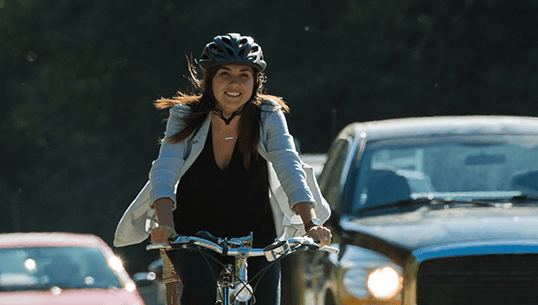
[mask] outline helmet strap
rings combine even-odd
[[[226,125],[229,125],[230,123],[236,116],[241,114],[244,108],[250,101],[246,103],[245,103],[240,109],[232,113],[232,114],[229,118],[225,118],[223,114],[222,110],[216,107],[214,109],[214,113],[225,122]]]

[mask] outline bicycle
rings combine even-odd
[[[217,299],[215,304],[221,305],[238,304],[244,303],[249,304],[253,296],[254,290],[249,283],[247,259],[250,257],[260,257],[264,256],[269,262],[275,262],[297,251],[308,250],[324,251],[337,254],[339,253],[339,249],[329,246],[319,246],[312,238],[305,236],[292,238],[285,240],[277,240],[272,244],[264,248],[251,248],[253,239],[252,233],[246,237],[226,239],[216,237],[205,231],[201,231],[193,236],[187,236],[179,235],[174,238],[170,245],[166,244],[151,244],[146,247],[147,250],[172,250],[205,249],[211,250],[224,256],[231,256],[235,258],[235,265],[229,264],[223,265],[223,269],[217,280]],[[253,277],[253,279],[263,275],[264,271],[268,269],[272,263]]]

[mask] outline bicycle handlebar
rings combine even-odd
[[[222,255],[229,256],[256,257],[265,256],[268,261],[273,261],[300,250],[315,250],[338,254],[340,249],[329,246],[320,246],[314,242],[312,238],[306,236],[300,237],[296,237],[285,240],[278,241],[264,248],[251,248],[245,245],[253,236],[241,238],[233,238],[229,240],[217,238],[206,232],[202,232],[196,236],[187,236],[179,235],[174,238],[170,245],[162,243],[156,244],[151,244],[146,247],[146,250],[153,250],[160,249],[169,250],[186,249],[193,245],[210,250]]]

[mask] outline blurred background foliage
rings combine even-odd
[[[157,139],[163,135],[167,113],[155,110],[151,104],[156,98],[173,96],[178,89],[189,90],[185,55],[198,56],[205,44],[218,34],[237,32],[252,36],[262,45],[267,61],[268,93],[283,96],[292,109],[288,117],[291,132],[300,141],[302,153],[325,153],[336,132],[351,122],[411,116],[483,114],[538,115],[538,3],[533,0],[358,0],[336,1],[303,0],[291,1],[183,1],[161,0],[143,1],[0,0],[0,190],[2,195],[0,231],[65,231],[94,233],[111,244],[115,227],[125,209],[146,181],[149,169],[158,152]],[[139,262],[151,260],[143,249],[145,244],[115,250],[125,258],[129,271],[146,268]]]

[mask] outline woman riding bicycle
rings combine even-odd
[[[274,242],[275,238],[306,234],[326,245],[330,242],[330,231],[321,225],[330,215],[329,207],[321,195],[311,168],[301,161],[287,126],[284,114],[289,108],[280,97],[262,94],[266,64],[261,47],[250,37],[232,33],[215,37],[204,49],[199,62],[203,78],[199,77],[195,65],[189,60],[189,69],[193,85],[201,91],[200,95],[179,93],[176,97],[159,99],[154,103],[158,109],[170,109],[170,115],[158,158],[154,162],[149,175],[149,205],[133,202],[132,210],[151,218],[151,206],[154,210],[160,226],[151,230],[151,242],[156,243],[169,243],[169,238],[175,234],[192,235],[201,230],[205,230],[218,237],[239,237],[254,233],[254,247],[263,247]],[[183,285],[182,304],[215,304],[215,284],[211,282],[223,267],[196,252],[175,251],[169,254]],[[257,304],[280,304],[280,264],[274,264],[262,277],[255,293]],[[249,273],[255,274],[269,263],[263,258],[251,258],[249,262]],[[212,255],[222,262],[229,262],[229,258],[220,257],[208,250],[208,255]]]

